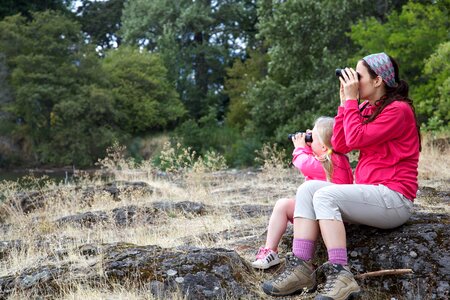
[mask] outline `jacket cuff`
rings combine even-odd
[[[351,108],[355,108],[358,109],[358,100],[354,99],[349,99],[351,100],[346,100],[345,103],[345,109]]]

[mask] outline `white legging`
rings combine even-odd
[[[328,182],[315,180],[311,180],[303,183],[297,190],[294,218],[303,218],[315,220],[337,220],[357,224],[362,224],[383,229],[394,228],[401,225],[407,221],[411,215],[413,203],[400,193],[392,190],[383,185],[341,184],[335,184]]]

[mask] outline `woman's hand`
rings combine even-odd
[[[340,102],[341,106],[344,106],[346,98],[345,100],[344,87],[344,86],[342,82],[340,82]]]
[[[346,100],[354,99],[358,99],[359,83],[357,72],[352,68],[345,68],[345,72],[342,72],[342,76],[339,79],[341,83],[341,90],[340,94],[341,98],[341,105],[343,105],[344,104]]]

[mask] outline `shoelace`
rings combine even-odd
[[[340,271],[337,270],[333,265],[329,264],[324,264],[314,271],[317,272],[323,270],[326,276],[326,282],[324,288],[323,286],[323,290],[326,294],[327,293],[332,290],[335,284],[337,278]]]
[[[293,269],[296,265],[294,256],[288,255],[286,257],[286,267],[285,271],[280,274],[274,281],[276,282],[280,282],[284,280],[285,278],[291,274]]]
[[[269,248],[265,248],[261,247],[258,252],[256,256],[257,259],[263,259],[269,252],[270,254],[270,250]]]

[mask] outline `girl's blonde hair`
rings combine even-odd
[[[327,181],[331,182],[333,173],[333,166],[331,157],[332,155],[332,150],[331,139],[333,134],[334,118],[328,117],[319,117],[315,122],[315,126],[320,143],[326,146],[330,150],[322,156],[320,159],[326,174]]]

